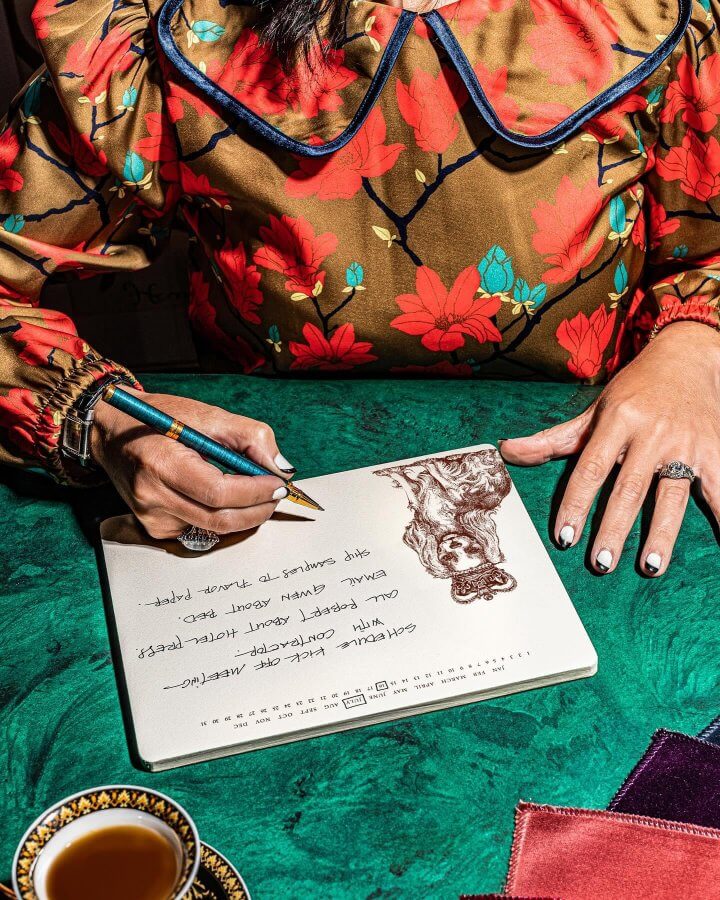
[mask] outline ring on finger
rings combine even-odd
[[[219,536],[216,532],[190,525],[176,538],[187,549],[196,552],[204,552],[213,548],[220,540]]]
[[[675,480],[682,479],[688,479],[692,485],[696,477],[696,474],[693,468],[687,464],[679,460],[672,460],[661,467],[658,473],[660,479],[666,478]]]

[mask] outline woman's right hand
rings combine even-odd
[[[91,451],[94,461],[104,469],[116,488],[152,538],[162,539],[175,538],[190,524],[222,534],[255,528],[269,518],[280,499],[287,495],[285,482],[295,471],[279,451],[271,428],[265,424],[192,399],[169,395],[144,393],[123,388],[218,441],[247,456],[278,476],[249,476],[224,473],[193,450],[157,433],[104,402],[97,405],[91,440]]]

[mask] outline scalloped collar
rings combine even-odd
[[[643,16],[639,18],[631,3],[615,4],[608,0],[461,0],[423,15],[404,11],[370,0],[349,0],[343,43],[317,75],[310,76],[304,66],[288,77],[258,39],[255,29],[256,7],[233,0],[164,0],[158,19],[158,40],[166,56],[194,88],[217,105],[230,125],[241,122],[283,149],[305,156],[325,156],[345,146],[358,132],[376,102],[408,40],[433,40],[458,72],[473,103],[489,127],[512,144],[526,148],[550,148],[567,139],[592,118],[635,89],[674,51],[690,20],[692,0],[677,0],[674,12],[670,3],[642,0]]]

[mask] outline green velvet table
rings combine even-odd
[[[599,671],[595,678],[156,774],[136,770],[129,758],[111,660],[94,549],[97,518],[120,510],[112,491],[70,492],[28,472],[0,471],[1,713],[0,878],[8,878],[14,849],[28,822],[55,800],[86,787],[109,783],[145,784],[171,794],[189,810],[205,840],[225,853],[240,869],[255,899],[286,898],[456,897],[460,892],[498,890],[504,879],[517,799],[594,807],[604,807],[658,726],[696,732],[719,712],[718,547],[705,515],[692,505],[669,573],[654,582],[637,571],[639,521],[617,572],[602,579],[587,569],[587,543],[564,554],[551,546],[548,512],[568,467],[560,461],[535,470],[513,470],[515,482],[599,653]],[[147,376],[147,388],[186,394],[271,422],[280,438],[281,450],[308,476],[479,443],[542,428],[579,413],[594,397],[593,389],[550,384],[383,381],[277,382],[233,376]]]

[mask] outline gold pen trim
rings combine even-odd
[[[169,437],[174,440],[178,440],[184,428],[184,424],[177,420],[173,420],[173,422],[169,429],[164,433]]]

